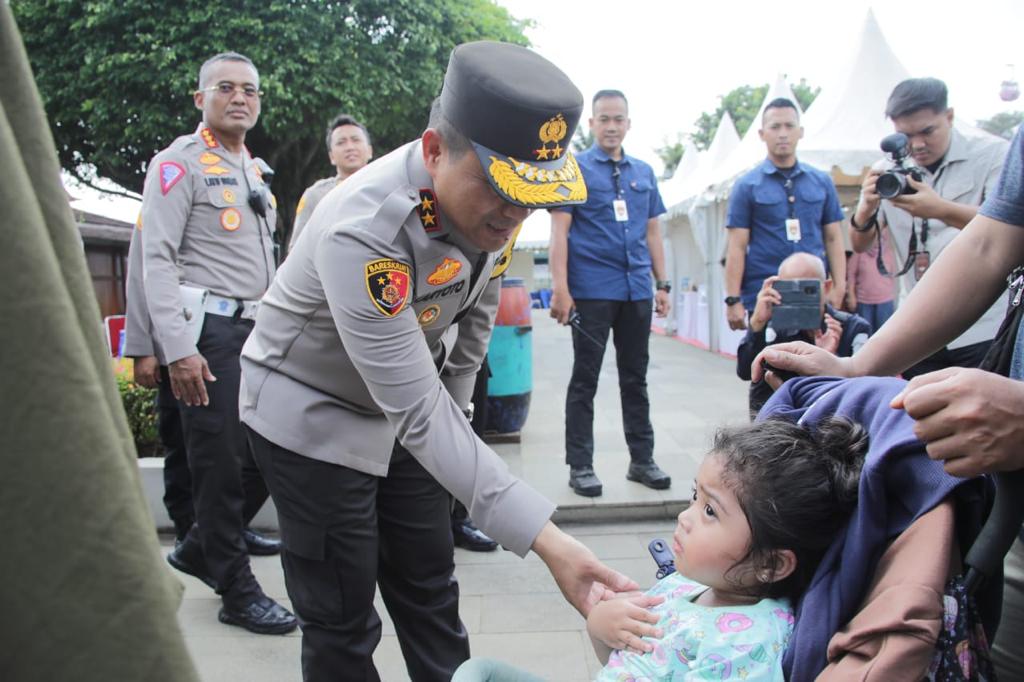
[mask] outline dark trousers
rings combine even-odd
[[[209,400],[208,406],[189,406],[179,403],[191,476],[196,525],[192,531],[201,545],[208,570],[225,602],[234,605],[243,605],[259,594],[258,586],[251,572],[248,556],[241,532],[246,508],[265,502],[268,493],[254,461],[239,419],[240,351],[253,326],[251,321],[207,313],[198,347],[217,380],[206,384]],[[252,497],[247,505],[244,490]]]
[[[469,657],[468,636],[458,616],[459,587],[454,577],[453,543],[450,528],[450,495],[406,450],[395,444],[388,475],[383,478],[309,458],[280,447],[245,426],[279,514],[283,544],[282,559],[288,593],[302,629],[302,678],[307,682],[343,680],[380,680],[371,657],[381,637],[381,621],[373,605],[375,581],[394,623],[410,678],[415,681],[449,680],[457,667]]]
[[[908,380],[920,375],[950,367],[977,368],[991,345],[991,341],[985,341],[955,349],[944,348],[918,363],[902,373],[903,378]]]
[[[163,501],[171,520],[174,524],[179,538],[183,537],[194,522],[194,514],[192,494],[192,479],[189,468],[178,402],[175,398],[170,385],[169,372],[167,366],[160,366],[160,379],[156,399],[156,406],[159,437],[164,450],[164,467],[163,471],[165,490]]]
[[[571,467],[592,465],[594,448],[593,429],[593,403],[609,332],[613,333],[625,436],[632,462],[646,462],[653,458],[654,436],[650,420],[646,376],[649,358],[648,350],[653,299],[639,301],[575,300],[581,325],[590,338],[573,329],[574,364],[566,399],[566,461]]]

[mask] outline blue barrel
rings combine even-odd
[[[526,289],[522,278],[506,277],[502,283],[500,300],[488,353],[491,376],[488,382],[488,411],[485,431],[501,434],[519,433],[525,423],[528,413],[532,388],[532,339],[531,298]]]

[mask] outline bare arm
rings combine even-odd
[[[646,239],[651,258],[653,273],[656,281],[668,281],[665,264],[664,246],[662,240],[658,217],[648,219],[646,227]],[[663,317],[667,315],[671,307],[670,298],[667,292],[658,290],[655,295],[655,309],[658,316]]]
[[[826,254],[828,259],[830,272],[833,282],[833,286],[830,296],[830,303],[837,309],[841,309],[846,286],[846,266],[845,247],[842,236],[840,222],[834,222],[825,225],[823,229]]]
[[[743,227],[729,227],[728,232],[725,271],[725,284],[727,296],[740,296],[746,252],[750,237],[750,229]],[[727,313],[730,329],[743,329],[747,327],[744,319],[745,313],[742,303],[738,303],[728,308]]]
[[[568,285],[568,236],[572,221],[572,216],[569,212],[551,211],[551,234],[549,246],[549,265],[552,282],[552,295],[550,315],[561,324],[566,324],[574,304]]]

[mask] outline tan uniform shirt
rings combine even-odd
[[[300,233],[308,222],[315,208],[328,193],[340,183],[340,179],[336,176],[319,180],[305,190],[296,207],[296,214],[292,232],[289,243],[289,250],[293,248]]]
[[[924,168],[924,180],[944,199],[969,206],[980,206],[986,196],[994,190],[1009,146],[1007,141],[993,136],[983,137],[966,137],[953,128],[949,150],[934,175]],[[929,219],[928,240],[923,248],[921,242],[921,221],[883,199],[878,218],[891,230],[891,242],[897,256],[897,273],[906,260],[912,228],[917,232],[917,250],[928,250],[932,263],[961,231],[935,219]],[[947,346],[953,349],[993,339],[1003,316],[1004,302],[998,301],[962,335]],[[907,293],[916,285],[915,271],[912,266],[902,277],[903,287]]]
[[[524,555],[555,508],[553,504],[509,472],[504,462],[474,434],[461,410],[468,405],[478,367],[487,348],[500,291],[496,262],[506,254],[483,254],[463,241],[439,209],[417,140],[397,150],[359,172],[324,199],[262,302],[253,331],[242,351],[241,420],[273,443],[302,455],[380,476],[386,475],[394,442],[398,440],[442,485],[467,504],[475,522],[509,549]]]
[[[163,348],[168,363],[195,354],[197,350],[186,327],[179,285],[184,284],[209,290],[212,294],[239,300],[259,300],[269,286],[275,271],[273,241],[276,219],[276,202],[248,153],[232,154],[220,145],[209,130],[201,124],[194,134],[180,137],[154,158],[149,167],[143,193],[142,226],[144,289],[156,339]],[[257,192],[265,198],[266,218],[260,217],[248,203],[250,192]]]
[[[161,348],[154,338],[151,319],[149,313],[143,285],[143,265],[141,235],[141,215],[130,240],[127,262],[126,285],[125,357],[139,358],[149,356],[155,356],[161,365],[166,365],[166,358]]]

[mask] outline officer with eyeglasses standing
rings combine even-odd
[[[196,523],[179,546],[168,557],[169,564],[213,586],[224,602],[218,620],[262,634],[284,634],[296,628],[296,617],[264,593],[252,573],[243,538],[243,481],[251,499],[255,485],[266,491],[241,428],[238,410],[241,350],[253,327],[256,309],[275,272],[276,202],[244,143],[247,132],[255,126],[260,113],[259,75],[251,61],[240,53],[228,52],[215,55],[201,66],[194,103],[204,116],[195,133],[178,138],[151,161],[144,187],[141,226],[145,296],[155,333],[168,361],[172,393],[181,403],[182,421],[192,478]]]

